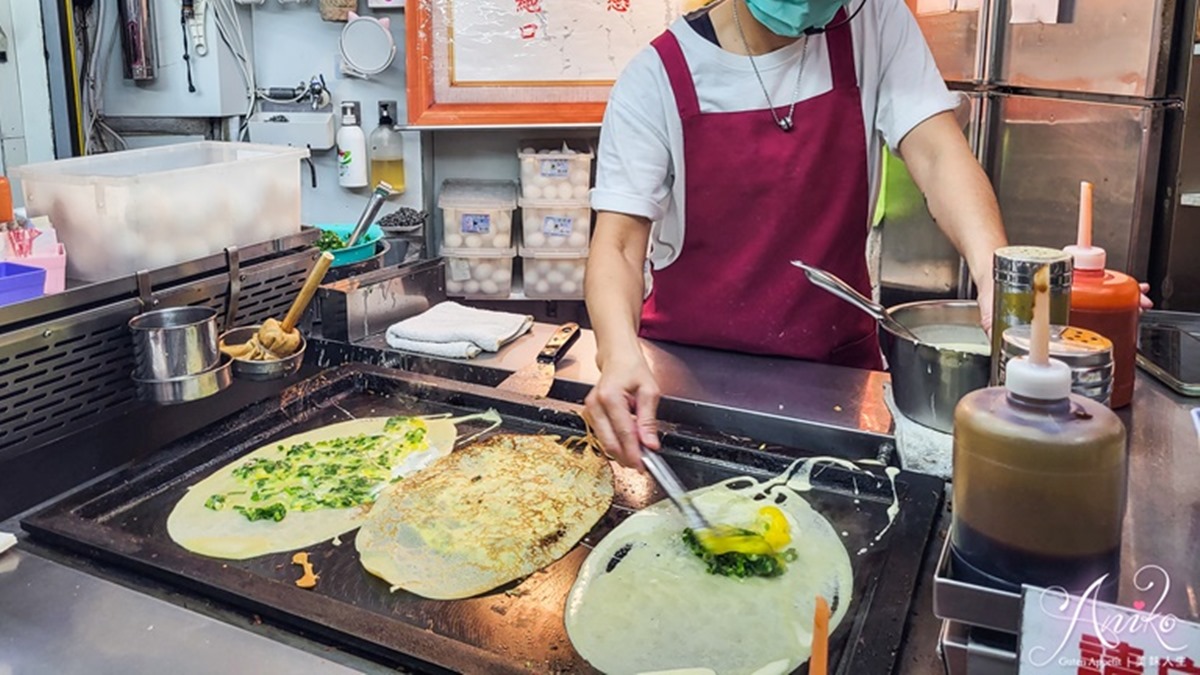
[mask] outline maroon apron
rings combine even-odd
[[[793,131],[783,134],[767,109],[739,112],[701,113],[690,70],[676,38],[669,30],[653,42],[667,72],[682,122],[686,188],[685,239],[677,260],[653,274],[653,290],[643,306],[640,334],[647,338],[749,353],[782,356],[871,369],[882,369],[874,319],[812,284],[789,261],[799,259],[835,274],[869,297],[871,289],[865,257],[869,197],[867,151],[850,25],[844,24],[826,33],[833,82],[831,91],[796,104]],[[781,119],[789,111],[786,104],[776,110]]]

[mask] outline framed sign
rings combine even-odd
[[[599,123],[610,87],[627,62],[688,8],[702,3],[692,0],[406,0],[408,102],[409,124],[423,126]]]

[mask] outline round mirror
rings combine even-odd
[[[366,77],[380,73],[390,66],[395,56],[396,46],[389,28],[390,20],[386,18],[361,17],[351,14],[350,19],[341,34],[340,49],[346,74]]]

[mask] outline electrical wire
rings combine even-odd
[[[246,86],[247,108],[239,125],[238,140],[247,140],[249,128],[248,123],[256,110],[258,98],[258,89],[256,85],[255,70],[251,54],[246,45],[240,16],[232,0],[209,0],[213,10],[214,18],[220,38],[233,55]]]

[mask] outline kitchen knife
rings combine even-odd
[[[554,382],[557,364],[579,337],[580,328],[578,324],[571,322],[559,327],[538,354],[535,362],[526,366],[511,375],[498,385],[499,389],[537,398],[544,398],[549,392]]]

